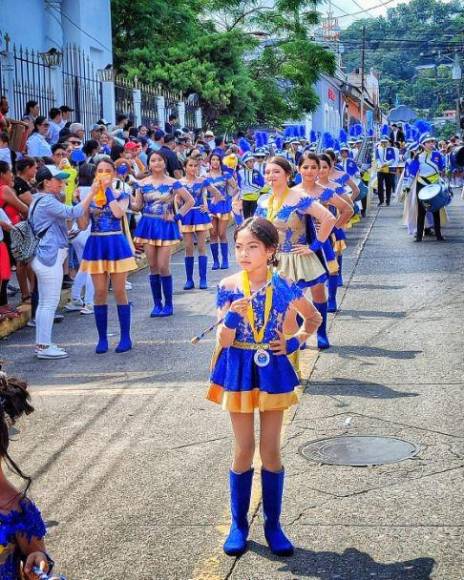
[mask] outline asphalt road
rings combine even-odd
[[[29,378],[36,412],[22,422],[11,452],[24,470],[35,478],[31,496],[40,506],[49,526],[48,548],[69,580],[176,579],[366,579],[462,580],[464,576],[463,551],[463,473],[464,463],[463,394],[463,244],[464,202],[456,199],[449,211],[453,222],[444,230],[449,242],[442,244],[429,240],[414,245],[399,223],[400,207],[381,208],[350,232],[340,313],[331,317],[333,348],[319,355],[314,349],[305,352],[304,369],[311,376],[300,405],[287,415],[283,445],[287,479],[283,521],[298,550],[291,559],[278,559],[269,554],[263,539],[259,487],[255,485],[250,550],[240,560],[224,557],[221,547],[229,522],[227,480],[231,442],[229,419],[218,407],[204,400],[213,341],[212,337],[193,347],[189,339],[214,320],[214,289],[222,273],[210,273],[212,290],[183,292],[183,255],[174,255],[175,315],[172,319],[149,319],[151,304],[146,271],[133,276],[134,325],[135,348],[131,353],[94,355],[96,335],[93,318],[67,313],[65,322],[55,327],[55,340],[69,350],[71,357],[63,361],[37,361],[32,355],[33,331],[25,328],[0,344],[1,357],[8,360],[8,369]],[[306,442],[343,433],[397,436],[421,447],[415,459],[377,467],[337,467],[309,461],[298,452]],[[118,340],[115,308],[109,316],[113,343]]]

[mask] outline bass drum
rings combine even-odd
[[[435,184],[431,184],[424,187],[419,191],[418,196],[419,199],[428,211],[434,212],[439,210],[449,204],[451,200],[449,192],[442,182]]]

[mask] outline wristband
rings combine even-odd
[[[107,187],[105,191],[106,200],[109,205],[111,202],[116,200],[110,187]]]
[[[286,350],[287,354],[291,354],[296,351],[300,348],[300,344],[299,340],[295,337],[293,337],[287,340],[286,341]]]
[[[241,315],[235,312],[229,310],[225,316],[224,319],[223,323],[227,328],[236,330],[239,325],[242,319]]]
[[[318,251],[322,246],[322,242],[316,239],[315,239],[308,248],[314,252]]]

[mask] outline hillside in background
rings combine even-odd
[[[345,51],[343,55],[343,64],[345,71],[349,72],[361,66],[361,55],[363,28],[365,25],[365,62],[366,70],[372,68],[380,73],[380,92],[382,108],[386,111],[397,104],[405,104],[411,106],[422,116],[429,118],[442,114],[443,111],[456,108],[456,101],[460,90],[459,81],[453,80],[452,75],[453,60],[459,58],[463,67],[464,27],[463,2],[456,0],[447,3],[436,0],[413,0],[388,10],[385,17],[363,19],[355,22],[341,33],[341,42]]]

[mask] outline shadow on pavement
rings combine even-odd
[[[372,318],[405,318],[408,313],[404,311],[394,312],[374,310],[357,310],[341,309],[338,313],[339,316],[349,316],[355,319]]]
[[[405,350],[397,351],[376,347],[372,347],[361,345],[357,346],[353,345],[343,345],[341,346],[332,346],[330,351],[337,353],[342,358],[352,358],[356,356],[365,357],[373,357],[397,359],[414,359],[417,354],[421,354],[423,351],[410,350],[410,351]]]
[[[374,561],[369,554],[361,552],[354,548],[347,549],[341,554],[334,552],[316,552],[300,548],[296,548],[294,556],[285,560],[272,555],[267,547],[250,540],[249,549],[262,557],[282,563],[279,572],[289,572],[294,578],[316,578],[320,580],[371,580],[375,578],[386,580],[430,580],[435,562],[433,558],[424,557],[411,560],[386,564]]]
[[[397,391],[385,385],[376,383],[360,381],[353,382],[353,380],[338,378],[324,382],[309,383],[304,392],[309,395],[318,395],[351,396],[369,398],[391,399],[413,397],[419,396],[419,393]]]
[[[351,290],[355,289],[355,290],[359,289],[378,290],[401,290],[407,287],[403,285],[389,285],[362,283],[355,283],[349,285]]]

